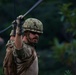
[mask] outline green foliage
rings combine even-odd
[[[72,32],[74,37],[76,34],[76,8],[72,8],[72,5],[74,4],[70,3],[65,3],[67,4],[60,5],[59,8],[60,10],[59,14],[61,15],[61,21],[65,23],[68,23],[69,24],[66,31],[68,32]]]
[[[57,39],[54,40],[54,44],[53,48],[52,48],[54,52],[53,53],[53,54],[55,58],[63,63],[66,63],[67,65],[71,65],[71,64],[76,62],[76,40],[74,40],[70,43],[59,43]]]
[[[1,66],[0,68],[0,75],[4,75],[3,72],[3,70]]]
[[[66,70],[64,74],[65,75],[72,75],[72,73],[68,70]]]
[[[73,67],[73,69],[71,67],[71,70],[75,73],[74,69],[73,71],[74,68],[76,71],[74,64],[76,63],[76,38],[71,37],[73,38],[72,39],[71,41],[67,43],[68,42],[62,42],[61,44],[57,38],[54,39],[54,46],[52,47],[53,53],[54,58],[59,61],[63,64],[67,66],[72,67]],[[61,18],[60,19],[63,24],[65,28],[65,31],[63,31],[71,34],[72,32],[72,35],[71,36],[75,36],[76,34],[76,20],[75,22],[76,18],[76,9],[71,7],[72,5],[72,3],[66,3],[64,4],[63,2],[63,4],[59,6],[59,13],[61,16]],[[72,74],[70,70],[65,70],[64,75],[72,75]]]

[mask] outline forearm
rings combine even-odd
[[[17,18],[15,21],[17,25],[16,30],[15,43],[15,45],[18,51],[19,50],[22,48],[22,26],[23,24],[22,15],[18,17]]]
[[[22,35],[19,35],[20,32],[18,27],[17,26],[16,32],[15,41],[15,45],[18,51],[19,50],[22,48]]]

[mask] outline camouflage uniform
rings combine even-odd
[[[28,59],[32,54],[32,50],[34,50],[34,53],[35,59],[31,65],[26,72],[25,70],[19,75],[38,75],[38,59],[37,55],[35,51],[36,51],[34,47],[34,46],[27,44],[25,43],[27,42],[23,42],[22,49],[18,50],[17,50],[15,46],[14,47],[13,54],[15,58],[15,61],[17,65],[17,74],[22,68],[24,63],[25,65],[23,66],[26,66],[26,63]],[[42,21],[40,21],[37,19],[34,18],[30,18],[26,20],[25,21],[23,25],[23,32],[28,31],[36,32],[42,34],[43,32],[43,26],[41,22]]]
[[[26,64],[26,60],[32,55],[32,51],[30,51],[34,48],[33,47],[27,44],[23,43],[23,46],[21,50],[17,50],[15,46],[14,49],[13,54],[16,60],[15,63],[16,61],[17,67],[17,73],[20,71],[23,66],[22,66],[24,62]],[[19,75],[30,75],[28,74],[34,75],[38,75],[38,59],[35,51],[34,50],[34,54],[36,57],[32,64],[26,72],[25,70]],[[27,65],[25,65],[25,66],[26,66]]]
[[[12,50],[14,42],[14,39],[10,39],[9,39],[7,43],[6,44],[6,54],[4,58],[3,65],[3,70],[4,68],[3,72],[4,70],[4,75],[9,75],[9,74],[11,71],[12,58]],[[13,34],[13,29],[10,34],[10,38],[14,35]]]

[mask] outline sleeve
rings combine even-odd
[[[32,54],[31,47],[23,43],[22,48],[20,50],[16,50],[18,49],[14,46],[13,54],[17,62],[21,62],[25,61],[25,59],[29,58],[31,55]]]
[[[6,47],[11,46],[12,48],[14,41],[12,40],[8,40],[6,44]]]

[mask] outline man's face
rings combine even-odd
[[[39,39],[39,34],[35,32],[30,32],[28,38],[30,39],[28,39],[30,43],[38,43]]]

